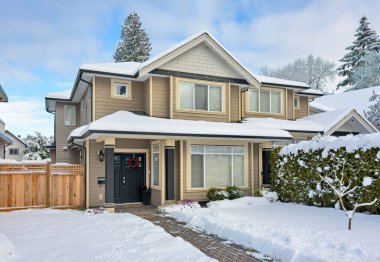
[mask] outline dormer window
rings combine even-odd
[[[276,114],[280,114],[284,111],[282,109],[283,93],[282,91],[262,89],[252,89],[250,90],[249,91],[249,99],[248,108],[249,112],[267,113]]]

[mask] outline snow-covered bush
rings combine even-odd
[[[159,213],[167,214],[178,211],[201,208],[201,207],[198,202],[192,200],[186,199],[174,204],[165,204],[158,207],[157,209]]]
[[[340,174],[344,171],[343,183],[343,187],[356,188],[355,190],[343,196],[343,200],[347,210],[352,210],[360,203],[369,203],[376,199],[380,199],[380,133],[375,134],[340,137],[316,137],[310,141],[304,141],[297,144],[275,149],[271,155],[271,171],[272,190],[276,191],[280,200],[286,202],[294,202],[325,207],[334,207],[339,200],[338,196],[327,182],[333,183],[337,182],[334,174]],[[378,200],[374,205],[358,207],[358,211],[366,211],[380,215],[380,204]]]
[[[207,196],[210,201],[216,201],[220,200],[229,199],[231,200],[243,197],[245,195],[243,191],[237,186],[229,186],[224,189],[218,188],[213,187],[208,190],[207,195]]]

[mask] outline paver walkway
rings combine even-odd
[[[214,236],[205,234],[199,231],[197,231],[171,218],[156,213],[156,209],[151,206],[143,206],[139,207],[125,207],[117,208],[115,212],[125,212],[134,214],[143,218],[161,227],[170,234],[176,237],[180,237],[202,251],[206,255],[219,261],[238,261],[240,262],[251,261],[257,262],[262,260],[260,260],[250,255],[247,250],[239,246],[228,244],[223,240]]]

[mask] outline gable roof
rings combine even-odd
[[[19,141],[20,142],[25,145],[25,147],[29,146],[20,138],[14,134],[10,131],[9,130],[5,130],[5,134],[6,134],[10,135],[13,139],[13,140],[15,139]]]
[[[0,102],[8,102],[8,98],[6,94],[1,85],[0,83]]]
[[[13,140],[12,138],[8,136],[4,133],[0,131],[0,141],[4,142],[8,144],[13,144]]]
[[[331,95],[326,95],[315,99],[309,104],[310,108],[315,110],[324,112],[325,111],[330,111],[350,108],[354,108],[357,112],[361,113],[367,109],[373,103],[368,100],[374,92],[380,95],[380,86],[375,87],[371,87],[357,90],[349,91],[337,94]]]

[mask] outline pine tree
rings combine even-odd
[[[374,104],[370,105],[368,111],[364,111],[364,114],[367,119],[375,126],[378,128],[380,128],[380,94],[376,94],[374,91],[373,94],[368,101],[375,102]]]
[[[366,16],[363,16],[359,22],[359,26],[356,30],[356,34],[355,35],[356,39],[351,46],[350,46],[345,49],[349,51],[340,61],[340,62],[344,63],[337,69],[340,76],[345,77],[345,79],[338,84],[337,89],[341,87],[348,86],[352,86],[356,84],[352,76],[356,69],[361,63],[361,59],[371,51],[380,51],[380,40],[378,35],[374,30],[370,29],[368,20]]]
[[[144,28],[141,27],[141,23],[140,18],[136,12],[131,12],[125,20],[124,24],[121,30],[121,39],[119,43],[116,51],[113,57],[116,62],[131,62],[129,61],[138,62],[143,62],[149,59],[151,48],[149,37]]]
[[[354,87],[348,90],[355,90],[369,87],[380,86],[380,52],[372,51],[361,59],[359,64],[355,72],[353,72],[352,77],[355,83]]]
[[[45,159],[49,158],[49,154],[44,146],[49,143],[52,143],[54,139],[51,135],[51,137],[46,137],[41,134],[42,133],[36,132],[35,131],[35,135],[27,135],[27,136],[24,140],[24,142],[28,145],[26,149],[22,152],[25,154],[23,158],[25,160],[38,160]]]

